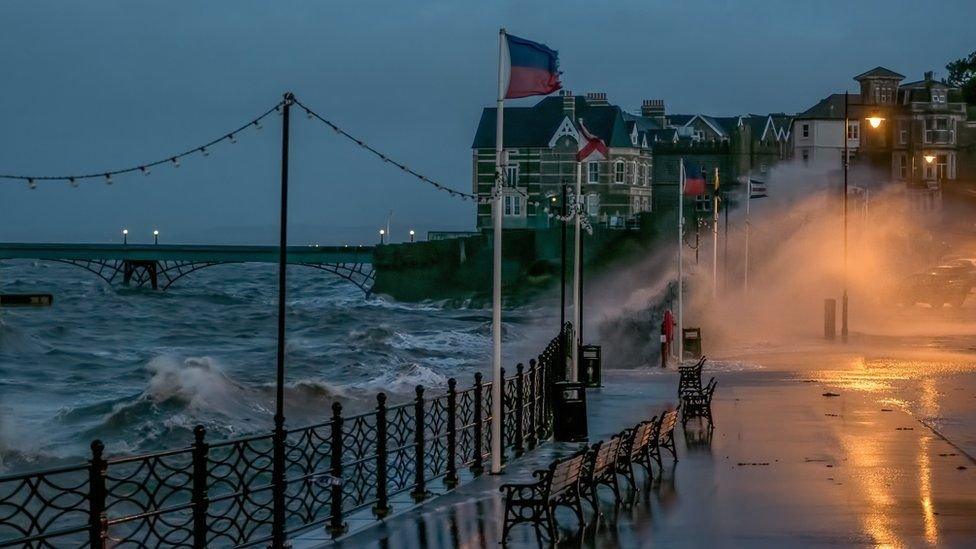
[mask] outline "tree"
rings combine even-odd
[[[968,105],[976,105],[976,50],[966,57],[958,59],[949,63],[946,67],[948,71],[948,76],[947,80],[950,85],[961,87],[964,99]]]

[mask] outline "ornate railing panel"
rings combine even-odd
[[[408,490],[417,502],[429,495],[428,482],[441,482],[446,489],[457,485],[459,468],[469,467],[474,474],[481,474],[491,455],[492,385],[477,374],[472,387],[459,390],[451,378],[446,394],[442,389],[428,395],[418,386],[414,400],[387,407],[385,394],[378,395],[375,411],[344,418],[341,405],[334,402],[330,421],[274,435],[268,434],[208,444],[203,426],[194,429],[194,442],[190,447],[138,456],[104,459],[101,441],[92,442],[92,457],[87,464],[0,477],[0,546],[37,547],[223,547],[264,544],[282,546],[285,534],[323,525],[336,537],[346,531],[344,516],[369,507],[378,519],[391,512],[390,497]],[[513,376],[502,378],[503,455],[516,455],[551,436],[551,407],[548,392],[554,362],[563,358],[563,331],[525,368],[519,363]],[[284,480],[274,480],[275,445],[284,455]],[[276,499],[285,510],[276,514]]]

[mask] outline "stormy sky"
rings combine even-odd
[[[497,28],[545,43],[559,51],[565,86],[575,92],[606,91],[613,103],[635,110],[644,98],[664,98],[669,112],[702,112],[719,115],[802,111],[830,92],[855,87],[851,76],[881,64],[917,80],[926,69],[943,76],[945,63],[976,49],[972,28],[976,6],[971,0],[939,2],[938,10],[913,1],[853,2],[565,2],[242,1],[174,2],[5,0],[0,6],[0,174],[51,175],[98,172],[163,158],[217,137],[270,107],[287,91],[373,145],[448,186],[471,191],[471,142],[481,108],[492,104],[496,90]],[[160,229],[162,242],[275,243],[281,125],[275,116],[259,131],[244,132],[236,144],[217,145],[210,156],[186,159],[179,168],[160,166],[149,175],[118,176],[111,187],[102,182],[39,184],[35,191],[23,183],[0,181],[0,241],[114,241],[127,226],[131,241],[150,241],[152,228]],[[292,244],[370,242],[393,209],[393,240],[404,239],[407,229],[471,229],[475,207],[438,192],[363,153],[325,127],[296,112],[292,136]]]

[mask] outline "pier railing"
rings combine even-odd
[[[0,546],[35,547],[213,547],[269,544],[281,546],[286,536],[323,526],[336,538],[346,531],[345,518],[365,511],[380,519],[392,512],[394,498],[409,491],[414,501],[423,501],[434,486],[447,490],[459,484],[462,468],[480,476],[489,458],[491,445],[491,383],[477,373],[470,388],[459,389],[456,379],[450,379],[446,390],[417,386],[413,400],[388,407],[386,394],[379,393],[374,411],[345,417],[340,402],[333,403],[330,419],[316,425],[286,430],[282,441],[272,433],[218,442],[208,442],[203,425],[194,429],[194,442],[188,447],[136,456],[105,457],[102,441],[93,441],[89,463],[0,477]],[[514,374],[503,378],[503,453],[517,455],[551,437],[552,419],[548,389],[555,363],[564,359],[559,341],[571,328],[568,324],[527,367],[517,364]],[[285,473],[277,483],[273,474],[275,445],[284,445]]]

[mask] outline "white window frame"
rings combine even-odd
[[[633,160],[631,163],[631,185],[637,185],[638,181],[637,176],[637,160]]]
[[[619,184],[624,184],[626,180],[626,170],[624,162],[622,160],[618,160],[614,162],[614,183]]]
[[[766,174],[765,173],[767,172],[768,166],[766,163],[761,163],[760,166],[760,173]]]
[[[522,195],[514,194],[507,194],[503,196],[503,217],[508,217],[515,218],[522,217],[524,212]]]
[[[591,161],[587,163],[587,182],[590,184],[595,184],[599,183],[599,162],[595,161]]]
[[[859,121],[855,120],[849,120],[848,123],[847,133],[847,137],[849,141],[854,141],[859,140]]]
[[[801,137],[805,138],[809,138],[810,136],[810,126],[808,123],[805,123],[801,124]]]
[[[651,164],[646,162],[644,164],[644,171],[643,186],[650,186],[651,170]]]
[[[594,217],[599,215],[599,195],[596,193],[589,193],[586,198],[587,214]]]
[[[514,164],[510,164],[505,166],[505,171],[506,179],[505,183],[509,186],[514,187],[518,187],[519,175],[519,167],[518,162]]]

